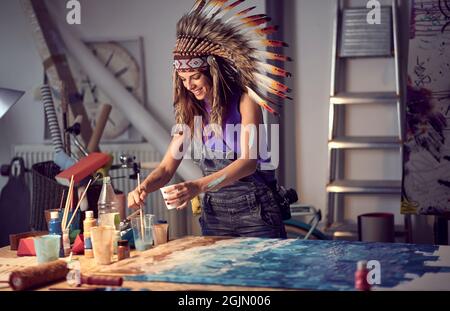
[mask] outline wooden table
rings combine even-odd
[[[161,260],[169,254],[194,246],[210,244],[225,238],[213,237],[187,237],[171,241],[166,244],[158,246],[143,252],[131,251],[131,258],[118,262],[115,255],[115,262],[108,266],[97,266],[93,258],[87,258],[83,255],[79,256],[74,255],[72,259],[79,259],[81,266],[81,273],[88,275],[118,275],[123,276],[136,274],[140,271],[125,271],[118,273],[108,273],[102,272],[102,270],[124,267],[131,262],[151,258],[156,261]],[[230,286],[195,284],[188,284],[161,282],[138,282],[124,280],[123,287],[135,290],[170,291],[183,291],[190,290],[195,291],[199,290],[220,291],[250,291],[275,290],[277,289],[255,287]],[[0,249],[0,281],[7,280],[6,273],[14,269],[37,265],[36,257],[17,257],[16,251],[11,251],[8,246]],[[37,290],[91,290],[101,286],[84,285],[78,288],[70,287],[65,281],[49,285]],[[11,290],[6,283],[0,283],[0,290]]]
[[[153,281],[137,281],[125,280],[122,287],[134,290],[171,291],[186,291],[209,290],[216,291],[243,290],[250,291],[273,290],[284,288],[331,290],[354,290],[354,274],[356,267],[356,260],[379,260],[384,283],[372,289],[377,290],[450,290],[450,246],[443,246],[385,243],[370,243],[339,241],[311,241],[264,239],[235,239],[220,237],[195,237],[191,236],[175,240],[142,252],[133,251],[131,258],[102,266],[96,265],[95,260],[79,256],[73,256],[80,261],[81,273],[88,275],[102,275],[135,276]],[[15,252],[3,247],[0,251],[0,280],[6,278],[4,272],[13,268],[36,265],[35,257],[17,257]],[[45,287],[39,290],[63,289],[72,290],[92,289],[94,287],[84,285],[78,288],[70,288],[65,281]],[[233,286],[219,285],[214,284],[233,284]],[[241,284],[249,286],[234,286]],[[268,287],[255,287],[260,285]]]

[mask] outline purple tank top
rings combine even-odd
[[[228,152],[232,151],[236,154],[239,155],[241,151],[240,141],[241,129],[240,125],[242,124],[242,117],[239,108],[240,101],[242,93],[240,92],[234,92],[229,104],[227,111],[227,113],[222,126],[222,130],[223,138],[221,139],[213,134],[203,136],[203,143],[209,148],[216,151]],[[204,103],[204,107],[207,113],[206,125],[209,123],[209,117],[211,110],[211,106],[205,99]],[[266,158],[261,158],[260,154],[258,154],[258,163],[263,163],[261,162],[270,163],[270,157]],[[259,129],[259,135],[265,135],[265,129],[263,125]],[[261,142],[255,133],[254,137],[250,139],[257,143]],[[259,146],[259,152],[265,147],[267,151],[267,146]]]
[[[231,98],[230,103],[228,107],[226,116],[223,121],[222,130],[222,139],[212,133],[203,137],[203,140],[206,145],[213,150],[226,152],[229,151],[233,151],[238,154],[240,154],[240,128],[236,125],[240,125],[242,120],[241,115],[239,111],[239,105],[241,96],[241,92],[235,92]],[[206,124],[210,123],[209,122],[209,118],[211,111],[211,105],[205,99],[204,103],[204,107],[207,113],[206,119]]]

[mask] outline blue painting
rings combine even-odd
[[[125,280],[140,281],[152,281],[199,284],[210,284],[293,289],[332,290],[354,290],[354,275],[358,260],[378,260],[381,268],[381,287],[391,288],[414,277],[419,277],[428,272],[450,272],[450,268],[424,264],[427,262],[436,262],[439,257],[435,255],[440,246],[391,243],[369,243],[346,241],[316,241],[312,240],[244,238],[218,240],[208,243],[203,242],[209,238],[190,237],[185,239],[198,239],[202,242],[199,246],[187,247],[171,252],[163,252],[159,259],[155,257],[149,261],[151,252],[146,256],[148,264],[134,260],[143,274],[127,276]]]

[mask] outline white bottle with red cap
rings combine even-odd
[[[368,272],[369,272],[367,268],[367,261],[363,260],[357,262],[357,270],[355,273],[355,289],[362,291],[368,291],[371,289],[371,285],[369,284],[367,280]]]

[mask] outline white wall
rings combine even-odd
[[[130,1],[116,0],[81,0],[83,19],[81,25],[76,28],[83,39],[110,38],[121,38],[143,36],[145,45],[146,69],[148,100],[147,107],[154,117],[162,123],[169,130],[174,122],[172,103],[172,64],[173,60],[172,51],[175,44],[176,23],[180,17],[190,9],[195,1],[191,0],[172,0],[168,1],[148,0],[134,0]],[[264,12],[264,0],[252,0],[248,5],[257,5],[259,12]]]
[[[290,159],[295,158],[296,162],[287,160],[285,170],[287,183],[296,183],[302,203],[310,204],[321,210],[326,216],[326,186],[328,177],[327,164],[328,115],[330,86],[332,41],[335,0],[285,0],[284,12],[286,17],[284,26],[286,39],[291,46],[286,52],[294,57],[294,63],[289,67],[293,74],[292,85],[295,99],[292,107],[286,107],[288,116],[286,128],[293,130],[286,130],[287,151],[296,156],[284,155]],[[401,179],[402,166],[398,151],[373,151],[355,150],[346,153],[346,176],[351,179]],[[346,85],[348,91],[382,91],[395,90],[393,60],[372,60],[357,60],[349,63]],[[346,127],[349,135],[397,135],[397,115],[394,107],[382,106],[375,107],[367,106],[348,108]],[[368,212],[384,211],[394,213],[396,224],[403,224],[403,217],[400,213],[400,195],[390,196],[347,196],[345,203],[345,218],[355,220],[357,215]],[[405,66],[408,44],[409,11],[410,1],[400,1],[400,44],[403,55],[401,62]],[[414,224],[420,223],[420,230],[414,236],[416,242],[431,242],[430,218],[413,219]],[[367,1],[358,0],[347,3],[351,6],[365,6]],[[390,4],[390,1],[379,1],[383,4]],[[295,171],[295,182],[292,176]]]
[[[294,137],[288,145],[296,155],[296,166],[292,165],[290,161],[286,163],[286,172],[295,172],[297,186],[301,202],[310,204],[325,211],[325,188],[327,176],[327,154],[328,102],[330,70],[332,15],[332,1],[309,1],[287,0],[285,4],[286,23],[284,27],[286,39],[292,47],[286,51],[295,61],[291,64],[293,76],[292,86],[295,100],[287,105],[293,105],[294,109],[288,107],[295,115],[294,123],[289,125],[293,130],[289,132]]]
[[[146,72],[148,97],[147,108],[169,131],[173,122],[171,73],[172,69],[172,52],[175,42],[175,28],[177,20],[193,6],[194,0],[134,0],[130,1],[114,0],[80,0],[82,12],[81,26],[70,26],[83,40],[108,39],[122,39],[143,37],[145,45]],[[33,100],[33,92],[35,87],[42,83],[43,71],[40,58],[33,40],[28,22],[23,13],[19,0],[2,0],[0,6],[0,86],[26,90],[26,94],[0,121],[0,138],[1,144],[0,163],[9,163],[12,145],[26,143],[42,143],[44,132],[43,120],[44,116],[41,104]],[[258,5],[256,13],[264,12],[265,5],[263,0],[251,0],[248,5]],[[6,178],[0,178],[0,189],[5,184]],[[65,16],[65,12],[61,10],[61,15]]]
[[[33,90],[35,86],[42,82],[42,67],[38,53],[35,47],[28,23],[22,11],[19,1],[7,0],[0,3],[0,86],[26,91],[26,93],[9,111],[0,121],[0,163],[4,164],[9,163],[11,154],[11,148],[15,144],[41,142],[43,139],[44,127],[43,120],[44,116],[43,112],[42,105],[33,101]],[[0,188],[6,183],[6,177],[0,177]]]
[[[287,0],[284,5],[287,16],[285,27],[287,38],[291,45],[295,60],[293,67],[295,98],[295,125],[296,145],[297,165],[286,171],[296,171],[296,179],[302,202],[320,208],[326,215],[326,194],[325,187],[327,183],[327,145],[329,97],[330,87],[332,42],[335,0],[314,1],[306,0]],[[347,157],[347,177],[358,179],[395,179],[401,177],[400,159],[396,153],[389,154],[373,151],[351,151]],[[390,107],[367,107],[353,107],[349,109],[347,124],[348,134],[359,135],[381,134],[396,135],[395,110]],[[348,91],[380,90],[393,89],[394,77],[392,62],[372,60],[349,63]],[[348,201],[347,217],[351,218],[363,212],[384,209],[397,213],[397,221],[401,220],[398,214],[399,208],[399,197],[391,198],[391,202],[380,204],[381,198],[358,197]]]
[[[328,102],[330,82],[332,26],[334,16],[333,7],[336,0],[285,0],[285,36],[291,47],[285,52],[295,59],[290,68],[294,78],[287,82],[294,90],[294,100],[285,107],[285,116],[286,148],[284,156],[286,185],[297,187],[302,203],[308,203],[326,212],[327,154]],[[175,24],[179,17],[191,7],[193,0],[129,0],[81,0],[82,10],[82,25],[73,27],[85,40],[107,38],[135,38],[139,36],[144,37],[148,99],[146,107],[168,130],[173,122],[171,80],[172,49],[175,41]],[[12,145],[24,143],[43,143],[43,114],[41,104],[32,99],[33,88],[42,82],[42,65],[33,40],[28,23],[17,0],[2,0],[0,7],[0,86],[26,90],[26,94],[0,121],[0,163],[9,163]],[[375,178],[398,179],[401,173],[400,158],[394,153],[382,153],[357,151],[348,156],[348,176],[355,178]],[[395,134],[395,110],[383,108],[360,107],[349,113],[348,122],[350,133],[365,134],[372,130],[378,134]],[[356,78],[349,81],[349,90],[365,89],[380,90],[387,89],[393,82],[393,67],[391,63],[375,61],[352,63],[350,68]],[[348,201],[347,218],[369,211],[382,210],[395,212],[397,224],[402,220],[399,214],[399,197],[386,198],[353,198]],[[408,29],[408,17],[401,16],[403,33]],[[259,13],[264,11],[264,0],[249,1],[259,6]],[[409,1],[402,1],[402,14],[406,14]],[[407,47],[407,36],[402,39],[402,45]],[[0,178],[0,188],[4,185],[6,178]],[[377,118],[367,118],[368,113]]]

